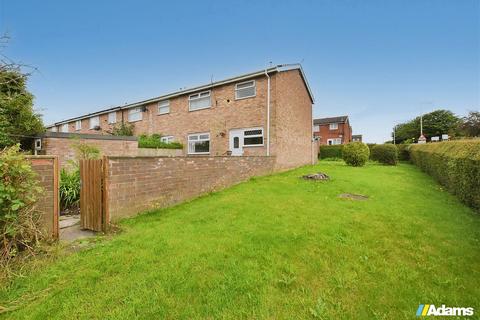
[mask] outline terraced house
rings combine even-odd
[[[163,142],[177,141],[183,143],[185,155],[238,156],[246,155],[261,156],[275,156],[277,167],[287,168],[310,163],[316,154],[312,141],[312,108],[314,99],[301,65],[279,65],[274,67],[208,84],[167,94],[139,102],[107,109],[59,122],[49,127],[49,131],[78,133],[109,134],[114,126],[120,122],[133,123],[135,135],[156,133],[162,135]]]

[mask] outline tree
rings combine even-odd
[[[31,136],[44,131],[44,127],[40,115],[33,110],[33,95],[27,91],[26,86],[27,76],[21,73],[19,69],[13,69],[4,65],[0,65],[0,148],[13,145],[21,141],[26,136]]]
[[[443,134],[447,134],[454,136],[458,134],[458,126],[461,120],[449,110],[436,110],[434,111],[423,115],[423,133],[427,138],[431,138],[433,136],[440,136]],[[416,141],[420,135],[420,115],[414,119],[396,126],[395,137],[396,144],[409,141],[411,142]]]
[[[470,111],[468,115],[467,116],[462,118],[462,122],[460,125],[460,129],[464,135],[471,137],[476,137],[480,136],[480,112],[478,111]]]

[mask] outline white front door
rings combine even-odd
[[[232,157],[233,156],[242,156],[243,154],[243,130],[241,130],[235,129],[230,131],[229,141],[229,145]]]

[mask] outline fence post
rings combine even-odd
[[[102,217],[102,231],[106,232],[108,229],[109,223],[110,223],[109,204],[108,192],[109,188],[109,161],[108,156],[103,156],[103,163],[102,178],[103,182],[102,195],[103,204]]]

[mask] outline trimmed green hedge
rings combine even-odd
[[[320,159],[333,158],[337,158],[342,159],[342,155],[343,145],[323,145],[321,146],[320,147],[319,157]]]
[[[456,141],[432,143],[421,145],[410,145],[410,160],[424,171],[432,176],[449,191],[457,196],[463,202],[480,212],[480,140],[467,140],[463,141]]]
[[[379,162],[383,164],[392,165],[396,165],[398,162],[398,150],[396,146],[392,144],[380,144],[372,147],[370,151],[370,158],[375,161]]]
[[[182,143],[177,142],[167,143],[160,140],[161,139],[161,135],[155,134],[150,135],[152,136],[144,135],[139,136],[138,141],[138,147],[141,148],[146,148],[167,149],[182,149],[183,147]]]
[[[367,145],[361,142],[351,142],[343,146],[343,159],[348,165],[357,167],[364,166],[368,159],[369,159],[370,151]]]
[[[410,144],[396,144],[396,146],[398,150],[398,157],[400,161],[408,161],[410,160],[410,156],[409,151]]]

